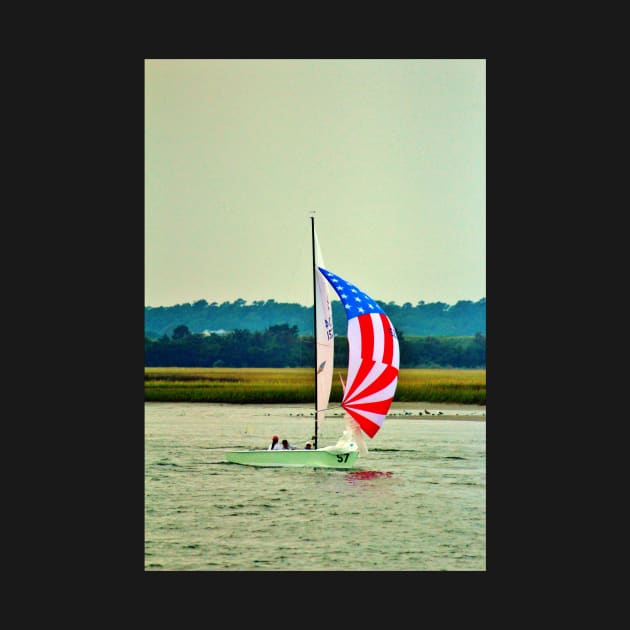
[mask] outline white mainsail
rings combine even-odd
[[[332,385],[334,349],[334,338],[332,312],[329,295],[329,284],[318,267],[323,267],[323,259],[316,233],[314,231],[315,250],[316,306],[316,355],[317,377],[317,414],[316,421],[319,433],[320,422],[325,418],[325,411],[328,406]]]

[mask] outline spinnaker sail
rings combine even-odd
[[[348,330],[347,334],[349,354],[347,380],[341,405],[346,412],[356,421],[364,432],[372,439],[382,425],[393,400],[398,380],[400,356],[399,345],[394,326],[380,306],[369,296],[351,283],[320,266],[319,269],[339,296],[345,309],[348,321]]]

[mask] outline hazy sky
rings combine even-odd
[[[165,306],[201,300],[220,303],[237,299],[313,304],[310,213],[315,212],[315,225],[326,266],[377,300],[402,303],[476,301],[486,296],[486,156],[485,59],[442,60],[386,59],[238,59],[174,60],[145,59],[145,306]]]

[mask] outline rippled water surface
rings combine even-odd
[[[145,403],[145,570],[240,571],[274,570],[391,571],[486,570],[486,462],[485,415],[470,419],[444,419],[438,416],[411,418],[401,415],[388,418],[374,439],[365,438],[370,452],[359,458],[354,471],[312,469],[256,468],[226,462],[225,449],[265,448],[274,433],[300,446],[314,433],[310,406],[301,407],[188,403]],[[331,416],[319,430],[319,447],[335,443],[343,431],[343,418]]]

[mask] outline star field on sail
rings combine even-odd
[[[374,300],[351,283],[323,268],[319,268],[339,296],[346,311],[348,322],[348,339],[349,355],[347,380],[341,405],[350,416],[355,419],[361,428],[369,437],[373,437],[382,425],[392,403],[397,385],[399,370],[399,346],[394,327],[389,318]]]

